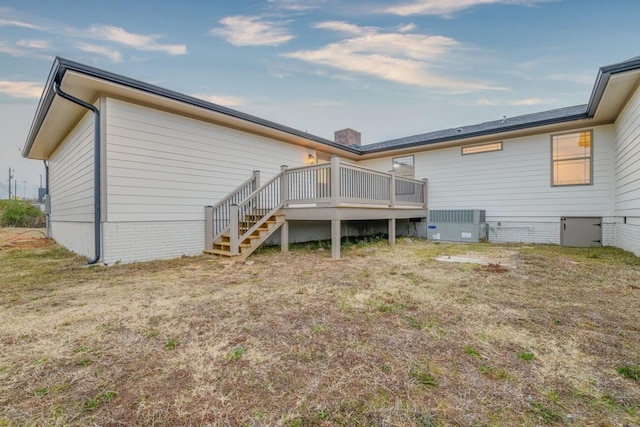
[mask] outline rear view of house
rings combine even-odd
[[[275,231],[283,243],[332,237],[335,257],[339,257],[339,239],[342,234],[382,230],[391,237],[411,233],[430,238],[444,238],[426,211],[481,211],[488,240],[498,242],[534,242],[573,245],[609,245],[640,253],[640,57],[600,69],[588,104],[361,146],[356,131],[346,130],[331,141],[211,103],[57,57],[50,74],[22,155],[47,162],[49,236],[68,248],[97,262],[131,262],[198,254],[204,250],[225,251],[234,256],[244,256]]]

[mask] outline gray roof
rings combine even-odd
[[[625,61],[600,68],[588,104],[557,109],[471,125],[463,126],[360,146],[347,146],[286,126],[170,90],[58,57],[55,60],[36,113],[23,153],[26,158],[55,96],[53,86],[55,80],[60,83],[66,71],[71,70],[90,76],[185,103],[274,129],[356,154],[365,154],[407,147],[426,145],[475,137],[584,119],[593,117],[611,76],[623,72],[640,69],[640,56]]]
[[[557,109],[536,113],[512,117],[508,117],[504,119],[477,124],[462,126],[401,138],[366,145],[360,147],[363,153],[368,153],[400,148],[431,144],[449,141],[522,129],[586,118],[587,104]]]

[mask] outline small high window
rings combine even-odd
[[[465,146],[461,148],[461,154],[464,155],[483,153],[485,152],[500,151],[502,150],[502,142],[496,142],[494,143],[490,143]]]
[[[393,164],[392,162],[393,171],[399,176],[407,178],[414,178],[414,156],[406,156],[402,157],[397,157],[393,158]]]
[[[551,139],[552,161],[552,186],[578,185],[588,185],[592,183],[592,131],[579,132],[557,135],[552,135]]]

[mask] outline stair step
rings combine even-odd
[[[222,246],[226,247],[230,247],[230,242],[220,241],[222,242],[216,242],[215,241],[214,246],[217,245],[222,247]],[[251,244],[249,243],[242,243],[238,246],[240,246],[240,248],[246,248],[251,247]]]
[[[258,239],[262,236],[253,234],[246,237],[245,240],[249,240]],[[225,242],[230,240],[230,235],[227,233],[225,233],[220,236],[220,237],[224,239]],[[266,229],[265,231],[267,231]]]
[[[217,255],[229,257],[235,257],[243,255],[241,253],[234,255],[233,255],[228,251],[221,250],[217,249],[208,249],[210,250],[206,250],[203,252],[209,254],[213,255]]]

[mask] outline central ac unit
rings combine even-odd
[[[487,238],[486,210],[470,209],[466,210],[428,210],[427,234],[427,238],[431,240],[437,240],[457,242],[477,242]]]

